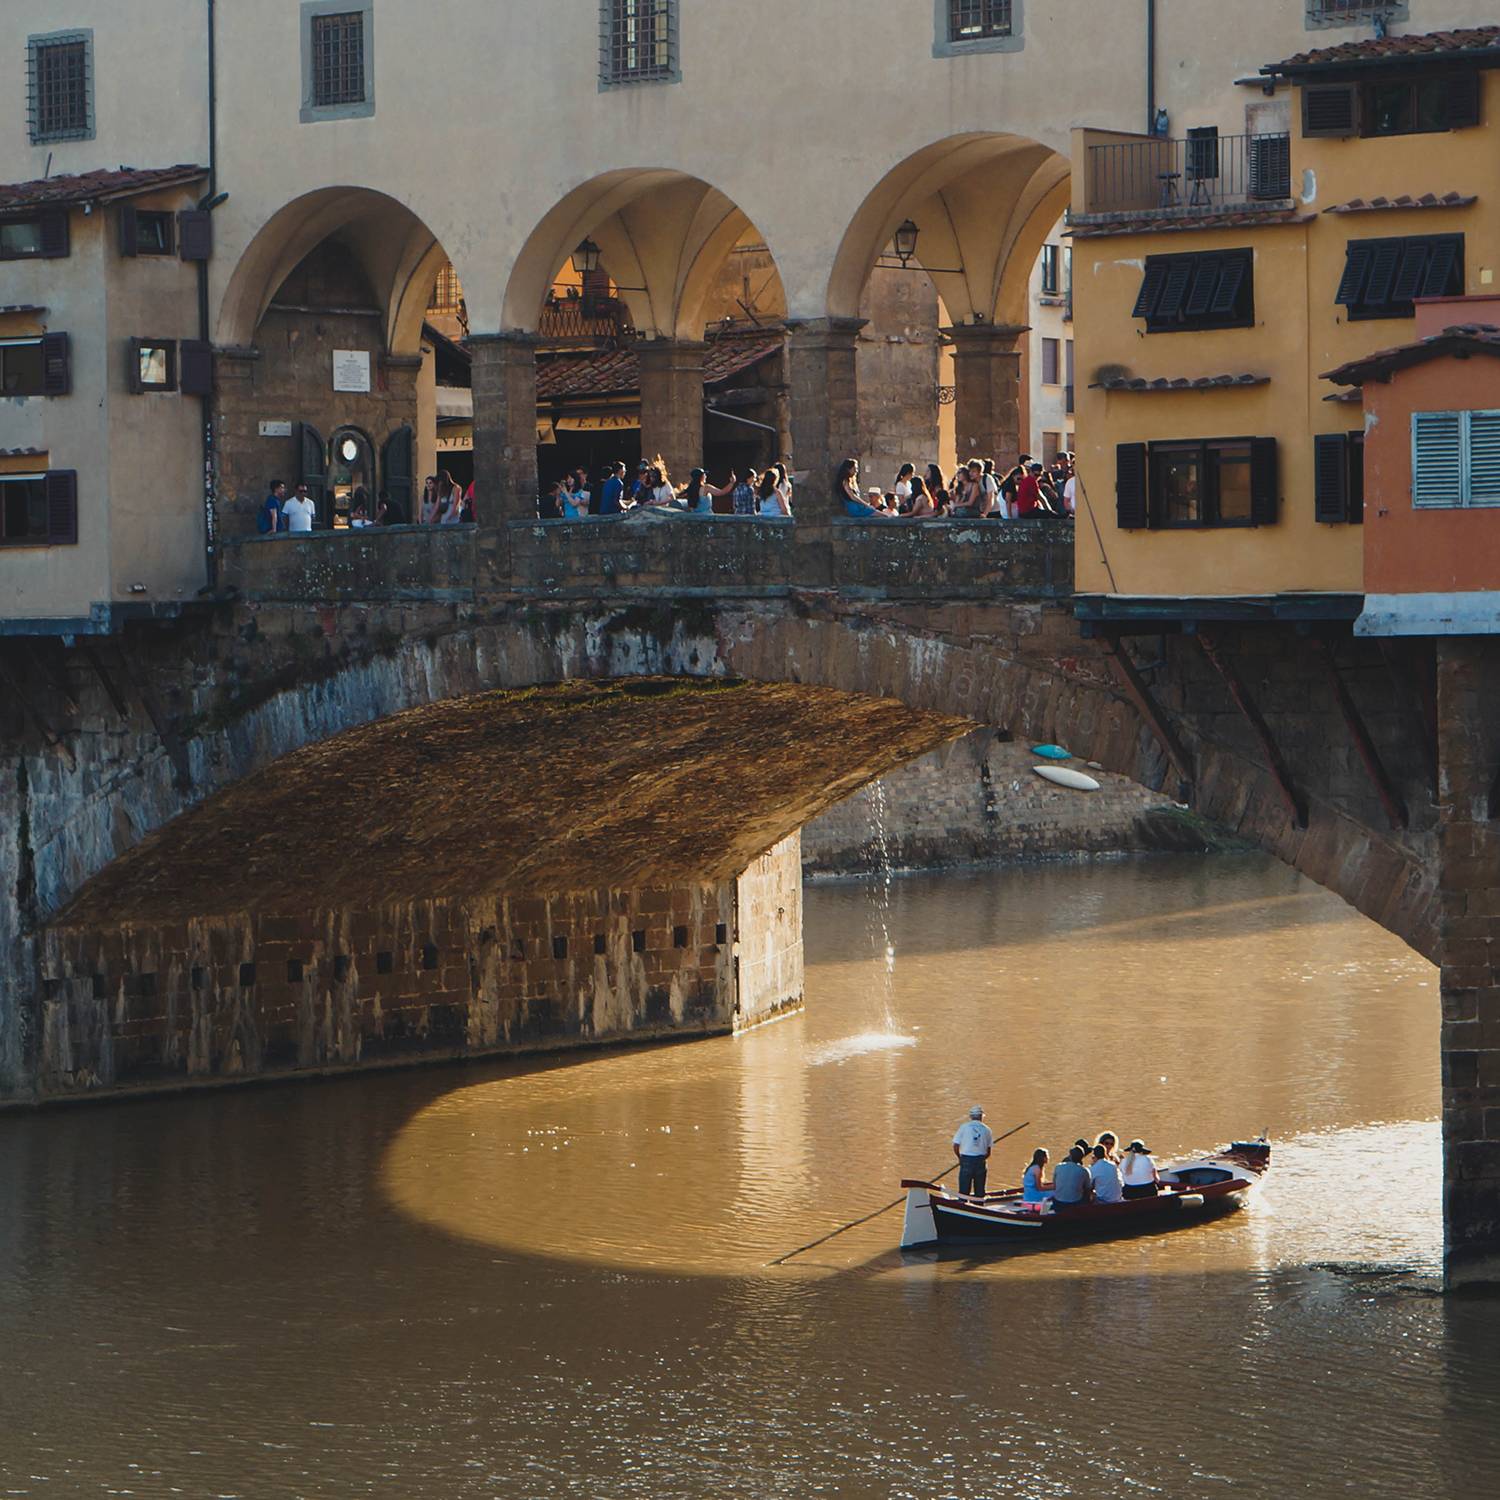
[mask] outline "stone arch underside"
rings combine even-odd
[[[830,317],[857,317],[863,287],[901,222],[910,218],[920,228],[916,263],[927,268],[954,322],[1025,322],[1027,278],[1047,231],[1068,204],[1068,161],[1049,147],[1022,136],[1002,132],[954,136],[930,145],[891,168],[867,195],[846,230],[828,279],[827,305]]]
[[[339,185],[314,191],[285,204],[270,217],[239,256],[220,301],[214,342],[224,348],[253,346],[257,329],[278,290],[308,255],[330,239],[338,238],[360,269],[380,304],[386,350],[390,354],[411,355],[419,351],[421,326],[435,281],[448,256],[434,234],[410,209],[379,191]]]
[[[1051,740],[1155,789],[1176,785],[1161,746],[1122,692],[1098,643],[1080,640],[1068,613],[1037,604],[691,603],[507,608],[483,624],[459,623],[374,650],[365,617],[350,638],[326,633],[327,657],[285,652],[267,659],[260,678],[196,692],[186,792],[160,748],[129,782],[80,773],[77,815],[36,845],[35,878],[40,919],[62,925],[149,919],[148,912],[268,901],[264,886],[226,872],[180,891],[200,849],[216,870],[243,847],[273,882],[294,883],[317,866],[274,868],[285,853],[268,829],[306,818],[320,800],[284,771],[303,765],[343,811],[306,835],[307,859],[327,858],[353,889],[379,880],[379,858],[420,870],[422,843],[441,827],[451,881],[594,881],[601,867],[647,881],[669,866],[708,877],[761,851],[857,786],[979,724],[1031,741]],[[1312,824],[1298,827],[1220,690],[1192,669],[1192,640],[1168,643],[1179,695],[1171,704],[1196,765],[1193,810],[1255,841],[1428,954],[1436,948],[1434,867],[1421,832],[1385,832],[1359,794],[1360,778],[1323,706],[1307,721],[1305,754],[1326,753],[1335,781],[1325,793],[1311,777]],[[462,798],[419,776],[450,748],[465,766]],[[219,806],[237,832],[216,852],[208,836]],[[556,817],[527,819],[526,798],[540,798]],[[407,816],[399,804],[411,780],[424,787]],[[237,634],[254,635],[255,612],[248,610]],[[1256,670],[1294,670],[1291,659]]]

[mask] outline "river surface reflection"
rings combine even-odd
[[[807,893],[808,1011],[740,1038],[527,1064],[432,1070],[0,1121],[0,1495],[586,1497],[1382,1496],[1443,1500],[1500,1494],[1500,1302],[1441,1299],[1436,971],[1336,900],[1268,860],[1145,860],[898,880],[886,911],[857,883]],[[1030,1121],[996,1150],[997,1175],[1015,1177],[1032,1147],[1111,1127],[1170,1156],[1270,1126],[1277,1143],[1272,1181],[1246,1212],[1169,1235],[1006,1258],[902,1259],[896,1210],[773,1269],[771,1259],[896,1197],[898,1178],[945,1167],[952,1128],[977,1099],[998,1131]]]

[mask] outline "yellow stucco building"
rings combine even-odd
[[[1500,26],[1410,35],[1377,35],[1301,52],[1224,85],[1244,94],[1246,131],[1236,137],[1190,126],[1181,141],[1081,130],[1074,134],[1072,221],[1079,351],[1080,502],[1076,569],[1084,618],[1354,617],[1363,588],[1362,487],[1363,414],[1356,393],[1329,383],[1323,373],[1373,350],[1411,340],[1416,300],[1491,291],[1500,257],[1500,204],[1491,194],[1500,117]]]

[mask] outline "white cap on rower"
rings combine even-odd
[[[975,1104],[969,1112],[969,1118],[977,1120],[983,1118],[984,1112],[982,1106]]]

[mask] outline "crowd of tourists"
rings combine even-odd
[[[1135,1140],[1121,1153],[1116,1134],[1107,1130],[1099,1133],[1093,1143],[1080,1137],[1059,1162],[1050,1181],[1045,1178],[1051,1158],[1046,1148],[1037,1148],[1022,1175],[1021,1194],[1024,1203],[1048,1206],[1054,1211],[1093,1202],[1110,1203],[1157,1195],[1160,1185],[1159,1172],[1151,1152],[1141,1140]],[[995,1141],[984,1120],[984,1109],[976,1105],[954,1133],[953,1148],[959,1169],[959,1194],[983,1198],[986,1190],[988,1162]]]
[[[471,523],[475,520],[473,483],[466,488],[458,484],[446,469],[427,477],[415,517],[408,517],[401,503],[381,489],[373,506],[365,486],[356,486],[348,496],[348,526],[353,529],[411,524],[440,525]],[[298,484],[290,497],[284,481],[273,479],[257,513],[257,531],[261,534],[297,534],[318,530],[318,507],[305,484]]]
[[[538,515],[544,519],[581,519],[669,511],[698,516],[717,515],[715,501],[725,501],[724,514],[746,517],[779,518],[792,516],[792,481],[785,464],[775,463],[758,472],[752,468],[742,475],[731,470],[724,485],[714,485],[704,468],[693,467],[685,484],[674,484],[665,461],[659,457],[639,463],[632,477],[625,462],[608,464],[597,481],[592,481],[583,466],[549,485],[538,503]]]
[[[928,464],[923,474],[911,463],[902,464],[889,490],[876,485],[862,487],[859,460],[849,458],[840,467],[836,480],[836,496],[849,516],[869,520],[927,519],[940,517],[1001,519],[1074,515],[1077,479],[1072,453],[1060,452],[1049,466],[1025,453],[1006,472],[1000,472],[992,459],[972,458],[949,478],[937,464]]]

